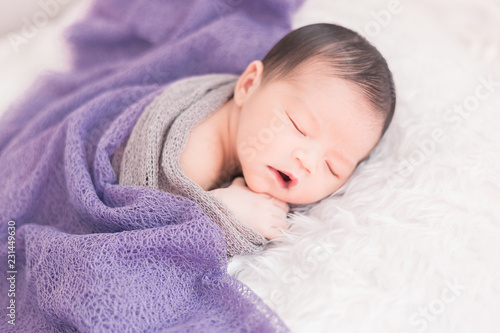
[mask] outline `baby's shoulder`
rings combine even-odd
[[[180,164],[186,176],[201,186],[204,190],[208,190],[218,179],[222,165],[222,146],[214,132],[215,129],[211,127],[209,122],[202,122],[195,127],[190,133],[185,147],[180,158]]]

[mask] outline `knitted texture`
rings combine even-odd
[[[196,202],[210,218],[220,226],[225,235],[227,252],[228,256],[254,253],[262,248],[266,242],[265,238],[240,222],[230,209],[222,202],[203,189],[185,175],[179,162],[180,156],[186,145],[191,129],[230,99],[238,76],[230,75],[206,75],[182,80],[171,85],[147,107],[135,126],[125,148],[121,162],[113,162],[120,165],[119,175],[119,184],[131,186],[136,185],[158,189],[188,197]]]
[[[228,2],[209,1],[101,0],[95,2],[86,19],[69,29],[69,42],[74,55],[72,71],[65,74],[50,74],[40,78],[18,103],[5,112],[0,120],[0,271],[0,308],[4,309],[0,332],[287,332],[286,325],[251,290],[227,274],[226,246],[223,231],[194,200],[179,195],[148,187],[119,185],[111,163],[114,154],[130,135],[142,113],[169,83],[184,77],[212,73],[240,73],[251,60],[262,58],[266,51],[289,30],[289,16],[299,3],[281,0]],[[8,223],[15,224],[15,263],[8,267]],[[7,323],[6,309],[15,299],[15,326]],[[11,275],[15,275],[15,296],[7,296],[12,285]]]

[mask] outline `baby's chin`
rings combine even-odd
[[[273,196],[276,198],[280,200],[289,203],[287,204],[304,205],[311,204],[319,201],[321,199],[316,200],[312,199],[313,200],[303,200],[305,199],[301,196],[297,197],[283,196],[276,195],[278,196]]]

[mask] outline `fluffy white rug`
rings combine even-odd
[[[360,32],[379,48],[388,60],[396,81],[398,101],[394,123],[368,163],[362,165],[340,195],[328,199],[315,206],[306,216],[292,216],[290,233],[261,256],[235,258],[230,266],[231,272],[248,285],[279,313],[294,332],[500,332],[500,208],[500,28],[500,3],[496,1],[355,1],[340,0],[334,1],[308,0],[295,18],[295,27],[322,21],[340,24]]]
[[[89,0],[25,0],[17,2],[0,2],[0,116],[10,104],[20,97],[36,78],[40,72],[47,69],[61,71],[66,70],[69,66],[67,49],[64,45],[63,37],[61,33],[64,28],[83,16],[90,3]]]
[[[383,142],[338,195],[321,202],[304,215],[290,217],[292,226],[288,234],[261,255],[235,258],[230,265],[230,272],[247,284],[278,312],[294,332],[500,332],[500,321],[496,315],[500,306],[500,130],[500,4],[495,0],[468,1],[462,0],[419,1],[375,0],[308,0],[293,20],[296,27],[315,22],[338,23],[360,32],[379,48],[388,60],[396,81],[398,102],[395,119]],[[6,35],[15,20],[0,28],[4,34],[0,39],[0,112],[24,90],[42,68],[65,68],[65,55],[58,36],[61,29],[82,13],[88,0],[76,0],[61,10],[15,54]],[[40,7],[28,6],[27,12],[16,12],[18,16],[30,19]]]

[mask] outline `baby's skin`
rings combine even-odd
[[[316,202],[335,192],[349,179],[358,164],[369,155],[381,137],[383,122],[376,114],[354,84],[325,73],[317,62],[306,62],[296,68],[292,79],[263,81],[263,63],[253,60],[239,78],[236,84],[233,97],[192,131],[180,162],[187,176],[225,203],[242,222],[269,239],[279,237],[282,229],[287,229],[286,215],[289,210],[288,203],[305,204]],[[233,180],[229,187],[217,188],[224,176],[239,174],[244,175]],[[200,170],[199,165],[207,165],[204,169]]]
[[[209,191],[215,196],[225,203],[236,215],[241,221],[268,239],[273,239],[278,237],[282,234],[280,229],[285,230],[289,228],[286,219],[286,215],[289,210],[288,203],[273,197],[269,194],[265,193],[258,193],[253,191],[247,187],[242,177],[236,177],[229,187],[216,189]]]

